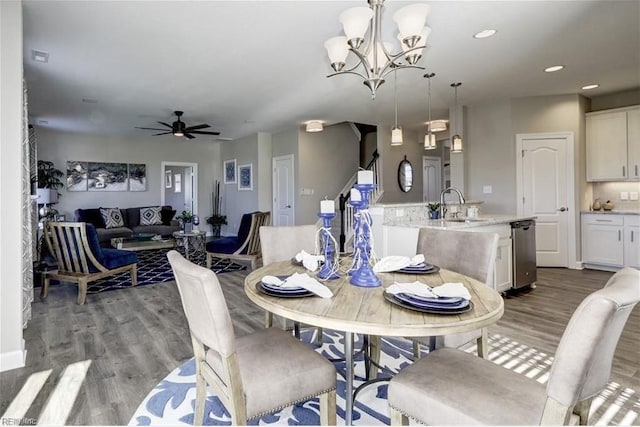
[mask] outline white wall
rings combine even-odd
[[[297,188],[307,188],[315,190],[313,195],[299,196],[296,208],[296,224],[315,224],[318,220],[317,215],[320,209],[320,201],[326,197],[330,200],[334,199],[350,178],[357,172],[359,164],[359,140],[348,123],[341,123],[331,126],[325,126],[323,132],[309,133],[300,128],[298,137],[299,141],[298,182]]]
[[[22,186],[20,168],[21,163],[23,74],[22,63],[22,6],[20,1],[0,1],[0,91],[1,95],[0,112],[0,194],[0,289],[0,372],[24,366],[26,354],[24,347],[22,324],[22,264],[31,260],[21,260],[22,240],[21,190]]]
[[[136,163],[146,163],[147,179],[147,192],[68,192],[64,189],[60,190],[61,196],[54,208],[71,219],[76,208],[118,207],[123,208],[156,205],[160,204],[161,196],[164,189],[164,176],[161,169],[161,161],[174,162],[192,162],[198,164],[198,213],[204,225],[204,219],[212,214],[211,194],[213,190],[213,182],[220,177],[220,144],[202,140],[187,140],[169,136],[149,137],[112,137],[64,132],[36,127],[36,134],[39,159],[52,161],[56,167],[66,173],[66,164],[67,160]]]

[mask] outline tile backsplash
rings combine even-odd
[[[593,185],[593,201],[597,198],[603,203],[609,200],[614,204],[614,210],[622,210],[626,211],[631,210],[640,210],[640,200],[630,200],[632,195],[631,193],[640,193],[640,182],[604,182],[600,183],[596,182]],[[627,200],[621,200],[621,193],[626,193],[627,197]]]

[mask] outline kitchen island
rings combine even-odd
[[[403,216],[385,215],[384,210],[374,208],[371,212],[373,220],[372,228],[373,248],[377,256],[381,257],[393,255],[412,256],[416,254],[419,229],[423,227],[473,232],[491,232],[499,234],[499,241],[492,287],[499,292],[504,292],[512,288],[513,281],[514,261],[512,245],[512,235],[511,224],[516,222],[536,219],[532,216],[525,216],[498,214],[484,214],[474,218],[450,218],[433,220]]]

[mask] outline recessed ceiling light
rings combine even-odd
[[[587,90],[594,89],[599,87],[599,84],[590,84],[582,87],[583,90]]]
[[[39,62],[47,63],[49,58],[49,53],[45,51],[43,51],[32,49],[31,54],[32,59]]]
[[[548,73],[558,71],[564,69],[565,66],[563,65],[554,65],[556,66],[551,66],[544,69],[544,71]]]
[[[490,37],[496,34],[498,30],[492,29],[485,29],[473,35],[473,38],[478,39],[482,39]]]
[[[315,120],[311,120],[313,121],[308,121],[306,124],[306,132],[310,132],[312,133],[317,132],[321,132],[323,129],[323,124],[321,121]]]

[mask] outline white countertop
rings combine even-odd
[[[430,203],[439,203],[439,201],[434,201],[430,202],[426,202],[404,203],[383,203],[371,204],[369,208],[401,208],[419,206],[425,206]],[[470,200],[472,201],[465,201],[464,205],[480,205],[484,203],[483,201],[476,201]],[[456,201],[445,201],[446,205],[459,205],[460,203]]]
[[[475,219],[465,221],[437,220],[429,220],[408,222],[399,217],[397,221],[389,221],[382,224],[385,226],[393,226],[417,228],[428,227],[428,228],[451,229],[458,229],[503,224],[509,224],[513,222],[527,220],[535,219],[535,216],[525,216],[498,214],[484,214]]]
[[[608,215],[612,214],[627,215],[640,215],[640,211],[636,210],[619,210],[613,209],[615,210],[607,211],[602,210],[598,211],[581,211],[581,214],[601,214]]]

